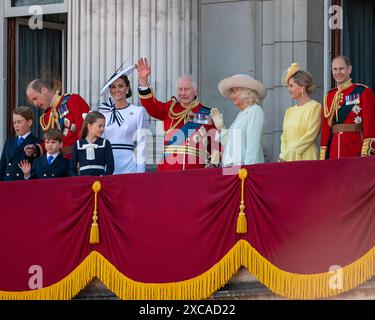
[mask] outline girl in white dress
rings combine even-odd
[[[128,68],[114,75],[106,85],[109,90],[111,97],[99,107],[99,111],[106,117],[106,128],[103,137],[111,141],[115,164],[115,170],[114,174],[145,173],[146,153],[146,137],[145,133],[147,114],[144,108],[128,103],[127,99],[132,96],[132,92],[129,79],[125,73],[130,73]]]

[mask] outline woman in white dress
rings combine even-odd
[[[99,107],[99,111],[106,117],[106,127],[103,136],[111,142],[114,157],[115,167],[114,174],[145,173],[146,151],[146,138],[145,133],[147,114],[144,108],[128,103],[127,99],[132,96],[132,92],[127,74],[131,73],[135,67],[130,67],[115,74],[107,83],[103,89],[102,93],[110,92],[110,96],[108,100]]]
[[[266,96],[267,92],[263,84],[247,75],[235,75],[221,81],[219,85],[219,90],[222,95],[230,99],[236,107],[241,110],[237,117],[229,129],[225,129],[223,116],[218,109],[214,108],[211,113],[212,118],[219,133],[216,138],[222,143],[224,150],[222,158],[222,167],[242,165],[250,165],[260,163],[264,163],[264,156],[262,144],[263,131],[265,119],[263,110],[259,105]]]

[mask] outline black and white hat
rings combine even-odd
[[[126,76],[132,73],[135,69],[135,65],[133,65],[121,70],[119,70],[108,80],[104,86],[101,91],[101,95],[105,95],[108,92],[111,85],[113,83],[119,78],[124,75],[126,75]]]

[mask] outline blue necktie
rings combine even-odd
[[[54,158],[53,156],[48,156],[47,160],[49,165],[51,165],[52,162]]]
[[[17,146],[19,146],[23,143],[24,139],[23,137],[19,137],[17,144]]]

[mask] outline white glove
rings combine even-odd
[[[213,108],[211,111],[211,117],[217,130],[218,130],[220,133],[223,128],[224,130],[224,120],[223,115],[217,108]]]

